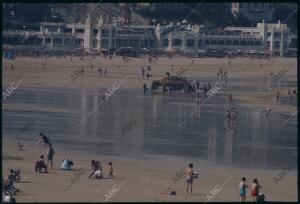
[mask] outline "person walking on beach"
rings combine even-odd
[[[259,184],[257,179],[255,179],[257,178],[253,179],[253,183],[251,187],[251,192],[253,199],[254,202],[257,201],[257,200],[259,196],[259,190],[261,187]]]
[[[106,78],[107,74],[107,69],[105,67],[104,74],[104,78]]]
[[[53,160],[54,150],[51,143],[50,143],[47,150],[47,161],[46,165],[48,166],[49,161],[51,165],[51,171],[53,168]]]
[[[109,169],[108,167],[109,173],[109,177],[110,179],[114,178],[113,171],[113,169],[112,162],[109,162]]]
[[[193,165],[194,164],[190,163],[188,168],[186,172],[186,173],[187,188],[186,189],[188,195],[188,193],[189,185],[190,187],[191,194],[192,194],[193,178],[193,173],[194,175],[193,170]]]
[[[241,183],[240,181],[239,188],[240,200],[241,202],[245,202],[246,200],[246,188],[248,188],[248,185],[246,183],[246,179],[247,178],[243,177]]]

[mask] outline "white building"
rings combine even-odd
[[[257,27],[227,27],[223,30],[213,32],[202,32],[199,25],[186,25],[150,26],[122,26],[117,18],[110,23],[106,23],[104,19],[100,18],[94,25],[88,16],[84,24],[79,24],[53,23],[45,22],[41,23],[40,32],[26,31],[3,31],[3,44],[25,44],[50,47],[77,48],[83,49],[87,52],[96,51],[100,51],[103,49],[117,49],[121,47],[150,48],[162,48],[166,50],[174,49],[184,52],[197,52],[200,50],[214,49],[243,50],[261,50],[274,52],[278,51],[282,54],[289,49],[289,45],[291,41],[291,37],[290,31],[286,24],[279,23],[257,23]]]

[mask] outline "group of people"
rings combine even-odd
[[[20,170],[19,169],[13,170],[15,169],[10,169],[10,174],[2,180],[2,192],[3,192],[2,196],[3,196],[2,200],[5,202],[11,203],[15,203],[16,201],[15,197],[16,193],[20,191],[19,189],[15,187],[15,182],[19,182],[21,178]]]
[[[99,66],[98,70],[100,78],[101,77],[102,79],[103,75],[103,71],[100,66]],[[104,72],[104,78],[106,78],[107,74],[107,70],[105,67]]]
[[[234,106],[231,107],[231,108],[227,110],[225,116],[227,124],[226,123],[227,128],[231,129],[235,129],[238,121],[238,111],[236,107]]]
[[[221,67],[218,73],[217,72],[217,77],[222,78],[220,79],[225,79],[226,82],[228,79],[227,72],[224,68],[224,65],[222,69]]]
[[[251,186],[251,195],[253,199],[254,202],[257,202],[264,201],[265,198],[264,194],[260,193],[260,188],[262,188],[260,184],[259,183],[257,178],[255,178],[254,180],[253,178],[253,182]],[[246,190],[248,187],[247,182],[246,184],[246,179],[247,178],[243,177],[239,185],[239,190],[240,200],[241,202],[245,202],[246,200]]]
[[[147,64],[146,69],[143,67],[140,68],[140,72],[142,79],[147,79],[153,76],[152,75],[150,72],[151,71],[151,67],[149,64],[148,66]]]

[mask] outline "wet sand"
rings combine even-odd
[[[254,177],[259,178],[268,201],[297,201],[297,188],[296,184],[297,176],[294,168],[275,186],[275,177],[284,169],[295,162],[294,151],[287,151],[292,158],[289,164],[283,163],[275,168],[271,165],[260,165],[256,169],[251,156],[248,160],[246,155],[240,157],[245,160],[244,165],[233,165],[228,161],[224,164],[212,162],[216,160],[208,161],[187,155],[185,159],[163,151],[159,154],[148,153],[136,156],[142,152],[139,150],[131,155],[116,154],[112,151],[110,156],[101,152],[83,151],[79,148],[73,151],[71,146],[66,149],[64,141],[66,136],[60,140],[55,137],[56,161],[60,161],[66,156],[73,159],[76,164],[75,169],[79,170],[81,166],[88,171],[62,195],[61,190],[71,182],[74,172],[66,172],[58,170],[57,162],[54,170],[49,174],[36,175],[33,171],[33,164],[38,155],[45,152],[44,148],[37,147],[34,143],[34,134],[40,131],[36,128],[25,134],[32,134],[27,139],[17,132],[9,132],[16,126],[21,127],[24,121],[16,121],[17,117],[12,119],[10,113],[28,114],[33,111],[44,111],[55,114],[72,114],[76,110],[64,108],[65,100],[59,101],[60,94],[55,96],[55,91],[68,90],[73,91],[98,90],[98,96],[115,82],[122,80],[126,75],[130,76],[121,86],[119,95],[112,97],[120,97],[125,94],[121,90],[133,90],[142,92],[142,85],[145,81],[149,86],[152,79],[160,79],[167,72],[172,72],[170,64],[174,64],[174,72],[178,71],[182,66],[186,66],[195,61],[183,75],[189,77],[214,81],[219,68],[224,65],[230,77],[236,81],[221,91],[219,100],[226,100],[226,94],[230,91],[241,106],[253,109],[262,110],[271,104],[273,109],[279,114],[285,114],[285,119],[296,111],[295,103],[276,102],[276,89],[271,92],[267,91],[267,81],[270,72],[276,73],[284,67],[293,64],[285,79],[287,85],[282,88],[282,97],[287,96],[287,86],[296,87],[297,79],[296,59],[275,59],[273,63],[265,60],[235,59],[230,59],[232,66],[228,67],[228,59],[201,58],[197,59],[178,58],[172,59],[162,58],[151,64],[153,78],[148,80],[142,80],[139,74],[139,68],[148,64],[146,59],[132,59],[127,63],[123,63],[120,57],[112,60],[100,58],[80,60],[74,57],[72,63],[69,58],[48,59],[46,69],[43,68],[44,59],[37,59],[37,66],[35,67],[34,59],[26,58],[18,58],[13,62],[15,70],[3,70],[3,87],[7,87],[13,82],[18,83],[25,75],[26,77],[19,86],[14,92],[3,104],[3,108],[9,118],[4,126],[5,142],[3,148],[3,156],[7,158],[3,161],[4,175],[8,172],[9,168],[21,167],[25,183],[21,183],[20,188],[24,191],[17,196],[17,201],[100,201],[104,201],[104,194],[116,184],[120,184],[124,179],[129,178],[109,201],[206,201],[207,194],[216,184],[222,184],[231,177],[224,187],[212,201],[238,201],[238,184],[241,177],[246,175],[249,185]],[[191,160],[195,165],[195,170],[199,172],[199,179],[195,180],[194,189],[195,195],[186,196],[184,177],[175,186],[178,195],[174,196],[163,195],[159,194],[172,183],[172,178],[180,168],[187,165]],[[114,162],[117,180],[88,180],[89,168],[89,160],[94,158],[101,160],[105,165],[104,173],[107,173],[107,166],[108,160]],[[39,101],[36,106],[28,101],[30,97],[21,98],[30,91],[38,90],[42,91],[46,89],[52,91],[57,105]],[[289,143],[297,139],[296,126],[288,124],[282,137],[288,134],[293,137],[283,143]],[[83,78],[79,77],[71,83],[71,75],[81,65],[86,66]],[[25,151],[16,151],[15,137],[20,137],[25,145]],[[97,70],[99,65],[108,69],[107,78],[100,78]],[[274,151],[275,155],[282,152],[269,145],[266,149]],[[193,107],[192,99],[187,99],[185,103]],[[11,157],[21,156],[22,160],[11,160]],[[86,131],[91,130],[95,125],[85,127]],[[80,115],[82,119],[89,111],[87,110]],[[182,118],[190,112],[188,108],[181,117]],[[208,149],[207,151],[214,154],[215,149]],[[221,159],[233,158],[230,154]],[[276,119],[277,124],[282,124],[282,120]],[[73,128],[74,124],[70,122],[68,128]],[[211,138],[210,142],[215,143],[216,138]],[[92,62],[94,69],[88,68]],[[80,130],[80,134],[89,134],[84,132]],[[251,200],[249,192],[247,201]],[[267,164],[268,157],[263,160]],[[225,138],[227,144],[231,141]],[[88,143],[82,145],[88,148]],[[296,115],[291,121],[295,122]],[[209,159],[217,156],[210,155]],[[204,111],[211,111],[207,107]],[[58,122],[55,126],[62,126]],[[264,68],[259,68],[261,63]],[[125,145],[121,140],[120,145]],[[68,140],[72,141],[72,135]],[[189,123],[194,124],[192,119]],[[8,64],[12,62],[3,61]],[[165,148],[158,146],[161,150]],[[185,155],[184,151],[180,156]],[[22,92],[23,88],[27,92]],[[66,120],[75,120],[71,118]],[[145,143],[147,148],[147,139]],[[271,191],[266,193],[272,187]]]

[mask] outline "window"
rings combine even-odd
[[[95,39],[93,41],[93,48],[97,48],[98,46],[98,41],[99,40]]]
[[[152,40],[150,40],[150,48],[153,48],[154,46],[154,41]]]
[[[270,37],[271,36],[271,32],[267,32],[267,36]]]
[[[70,44],[70,41],[67,37],[64,41],[65,46],[66,45]]]
[[[212,40],[211,43],[211,45],[216,45],[217,43],[217,41],[216,40]]]
[[[243,39],[240,43],[240,45],[246,45],[246,41],[244,40]]]
[[[134,46],[137,47],[139,46],[139,40],[137,39],[135,40],[134,41]]]
[[[129,46],[132,47],[134,46],[134,42],[133,39],[129,39]]]
[[[279,32],[275,32],[274,35],[275,38],[280,38],[281,37],[281,33]]]
[[[105,29],[103,29],[102,28],[101,33],[103,37],[108,37],[109,33],[109,30]]]
[[[93,29],[93,33],[96,34],[98,33],[98,29]]]
[[[233,45],[239,45],[239,41],[238,40],[234,40],[233,43]]]
[[[189,39],[185,41],[187,42],[186,43],[187,47],[195,47],[195,40]]]
[[[62,30],[66,33],[72,33],[72,29],[70,28],[65,28]]]
[[[51,38],[45,38],[45,42],[46,44],[50,44],[51,42]]]
[[[273,8],[272,7],[272,3],[269,3],[269,9]]]
[[[252,40],[249,40],[247,44],[250,46],[254,46],[252,45],[254,44]]]
[[[203,45],[203,40],[199,39],[198,42],[198,47],[202,47]]]
[[[210,41],[209,40],[205,40],[205,45],[210,45]]]
[[[101,46],[101,47],[106,48],[108,48],[108,40],[106,39],[102,39]]]
[[[243,3],[238,3],[240,8],[242,9],[243,7]]]
[[[260,46],[261,45],[260,41],[256,41],[253,43],[257,46]]]
[[[54,38],[53,40],[53,44],[62,44],[62,38]]]
[[[231,40],[226,40],[225,43],[225,45],[231,45],[232,44]]]
[[[280,47],[280,42],[279,41],[275,41],[274,46],[275,49],[279,49]]]
[[[84,33],[84,29],[75,29],[75,32],[78,33]]]
[[[168,39],[164,39],[163,42],[163,46],[166,47],[170,44],[169,43]]]
[[[219,40],[218,43],[218,45],[224,45],[224,40]]]
[[[180,39],[175,39],[173,40],[172,41],[172,45],[175,46],[182,46],[182,40]]]
[[[267,47],[270,48],[270,41],[267,41]]]
[[[58,28],[56,27],[49,27],[48,30],[48,32],[58,32]]]

